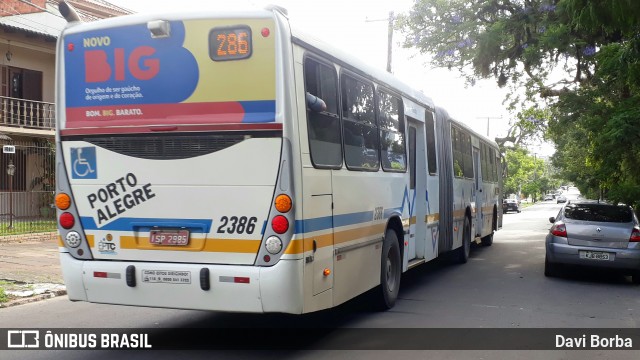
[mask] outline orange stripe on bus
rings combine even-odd
[[[332,234],[325,234],[317,236],[310,236],[304,239],[298,239],[291,241],[285,252],[287,254],[300,254],[313,248],[313,240],[316,240],[316,244],[317,248],[326,247],[340,244],[359,239],[376,235],[383,236],[383,232],[385,228],[385,224],[377,224],[359,228],[340,231],[333,234],[334,240],[332,244]]]
[[[437,214],[426,215],[425,218],[425,222],[430,223],[437,221],[439,221],[440,218],[439,213],[435,213]]]
[[[120,236],[120,248],[125,249],[152,250],[187,251],[219,252],[238,253],[257,253],[260,246],[261,240],[218,239],[191,239],[188,245],[184,246],[177,246],[155,245],[149,243],[149,237],[144,237],[124,236]]]
[[[364,227],[336,232],[334,235],[335,239],[334,243],[337,244],[343,243],[358,239],[375,235],[379,235],[382,236],[385,229],[386,224],[377,224]]]
[[[317,248],[332,246],[332,234],[323,234],[325,235],[312,236],[302,239],[298,239],[291,241],[286,250],[285,249],[285,254],[300,254],[305,252],[305,248],[309,250],[313,249],[313,242],[315,239]]]

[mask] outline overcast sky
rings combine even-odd
[[[389,12],[402,13],[410,9],[413,0],[270,0],[185,0],[173,1],[151,0],[107,0],[116,5],[139,12],[153,12],[189,10],[201,11],[243,7],[263,7],[267,4],[279,4],[288,10],[290,19],[296,26],[315,36],[359,57],[374,66],[386,70],[387,58],[387,20]],[[464,82],[457,72],[444,69],[432,69],[426,62],[426,57],[400,47],[401,35],[395,31],[393,41],[392,71],[399,78],[432,98],[435,103],[445,108],[456,118],[466,123],[480,133],[487,135],[487,122],[490,122],[489,137],[505,136],[509,121],[509,115],[502,104],[505,94],[504,89],[499,89],[494,81],[480,81],[473,87],[465,88]],[[548,153],[551,149],[538,149],[537,152]]]

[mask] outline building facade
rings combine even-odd
[[[45,231],[55,227],[55,213],[52,205],[55,186],[55,102],[55,52],[57,39],[66,22],[57,9],[60,0],[1,0],[0,5],[0,141],[3,151],[0,155],[0,236],[15,233]],[[93,21],[99,19],[130,14],[130,10],[121,8],[102,0],[67,0],[77,11],[82,21]]]

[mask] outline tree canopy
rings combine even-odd
[[[564,177],[573,182],[585,193],[591,196],[604,195],[611,200],[640,205],[640,57],[640,0],[416,0],[410,12],[399,17],[397,27],[404,33],[404,45],[429,56],[432,65],[459,71],[472,86],[479,79],[494,79],[498,86],[510,88],[505,104],[516,114],[514,124],[506,140],[516,143],[532,136],[550,140],[557,146],[553,161]]]

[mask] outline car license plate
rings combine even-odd
[[[582,259],[597,260],[601,260],[606,261],[613,260],[613,258],[612,254],[606,252],[588,251],[580,251],[579,254],[580,258]]]
[[[182,229],[178,230],[174,229],[173,230],[165,229],[154,229],[150,231],[150,243],[156,245],[186,246],[189,242],[189,230]]]

